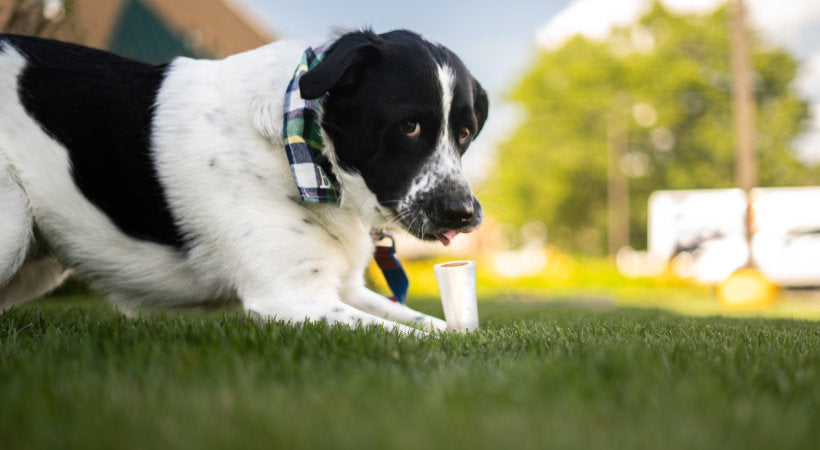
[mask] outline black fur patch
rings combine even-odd
[[[19,36],[0,35],[0,41],[8,41],[26,57],[28,63],[19,80],[19,100],[47,133],[68,149],[74,182],[85,196],[102,211],[125,233],[133,237],[179,248],[184,245],[184,236],[174,220],[153,162],[150,147],[154,103],[165,74],[166,66],[152,66],[105,52],[67,43]]]

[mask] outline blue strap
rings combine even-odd
[[[374,253],[374,258],[386,281],[393,295],[390,300],[400,303],[404,305],[409,287],[409,280],[401,264],[395,255],[395,242],[392,236],[383,232],[378,236],[382,238],[386,237],[390,239],[391,244],[387,246],[380,245],[376,246]]]

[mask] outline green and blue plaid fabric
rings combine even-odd
[[[318,115],[321,98],[307,101],[300,96],[299,79],[309,70],[317,65],[322,60],[324,47],[306,49],[287,89],[284,105],[284,143],[291,170],[303,201],[318,203],[339,203],[340,196],[329,160],[321,153],[324,145]]]

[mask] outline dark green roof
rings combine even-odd
[[[184,37],[176,34],[156,15],[138,0],[125,0],[124,4],[112,33],[109,44],[109,49],[115,53],[127,57],[154,64],[165,63],[177,56],[206,56],[197,54],[185,41]]]

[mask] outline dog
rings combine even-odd
[[[420,239],[448,243],[458,234],[475,230],[483,220],[482,208],[461,171],[461,156],[481,130],[488,115],[488,96],[454,52],[407,30],[379,34],[364,30],[343,33],[319,51],[299,42],[281,41],[219,60],[176,59],[156,67],[102,51],[63,42],[12,35],[0,35],[0,311],[53,290],[71,273],[102,293],[121,311],[240,302],[247,314],[267,320],[322,321],[359,326],[375,325],[405,333],[445,328],[445,322],[389,300],[365,287],[364,273],[374,248],[371,230],[402,229]],[[286,102],[306,104],[320,142],[313,165],[294,164],[286,148]],[[335,202],[303,196],[327,188],[338,197]],[[293,83],[304,58],[313,59],[313,65]],[[299,178],[319,184],[300,189]]]

